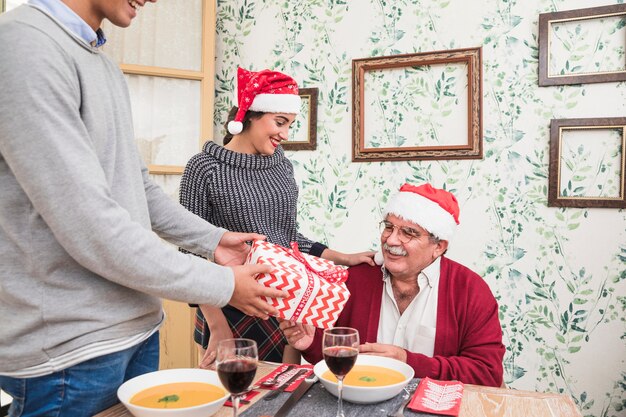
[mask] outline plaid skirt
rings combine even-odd
[[[279,327],[278,322],[274,317],[264,320],[246,315],[238,309],[230,306],[225,306],[222,310],[235,338],[247,338],[257,341],[259,360],[278,362],[282,362],[284,348],[287,342]],[[205,349],[207,348],[210,335],[209,329],[201,310],[197,307],[195,320],[194,341]]]

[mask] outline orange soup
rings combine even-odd
[[[170,409],[191,407],[211,402],[223,397],[227,393],[221,388],[211,384],[199,382],[182,382],[178,383],[172,383],[155,386],[141,391],[136,394],[131,398],[130,403],[138,406],[152,408],[166,408]]]
[[[378,387],[391,385],[405,381],[405,376],[401,373],[397,371],[379,366],[365,365],[356,364],[353,368],[344,378],[344,386],[373,387]],[[333,382],[337,382],[336,377],[328,370],[321,376],[325,379]]]

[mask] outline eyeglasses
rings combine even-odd
[[[380,230],[383,237],[387,238],[393,233],[394,229],[398,229],[397,237],[401,242],[405,244],[409,242],[413,239],[419,239],[423,234],[417,230],[409,227],[403,227],[395,225],[388,221],[384,220],[379,223]]]

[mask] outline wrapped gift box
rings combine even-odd
[[[294,242],[291,249],[286,248],[263,241],[254,241],[246,263],[255,264],[266,264],[273,267],[272,273],[259,275],[257,281],[265,286],[287,291],[289,295],[283,299],[266,298],[267,302],[279,310],[278,317],[321,328],[332,328],[350,295],[345,283],[347,276],[346,268],[336,265],[331,261],[301,253]]]

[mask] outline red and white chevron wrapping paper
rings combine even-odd
[[[257,281],[266,286],[287,291],[289,295],[281,299],[266,298],[267,302],[279,310],[278,317],[314,326],[320,328],[331,328],[334,324],[346,303],[350,294],[344,283],[347,278],[347,271],[345,267],[338,266],[327,260],[299,252],[296,242],[289,249],[263,241],[254,241],[246,263],[253,264],[267,264],[274,267],[271,273],[258,275]]]

